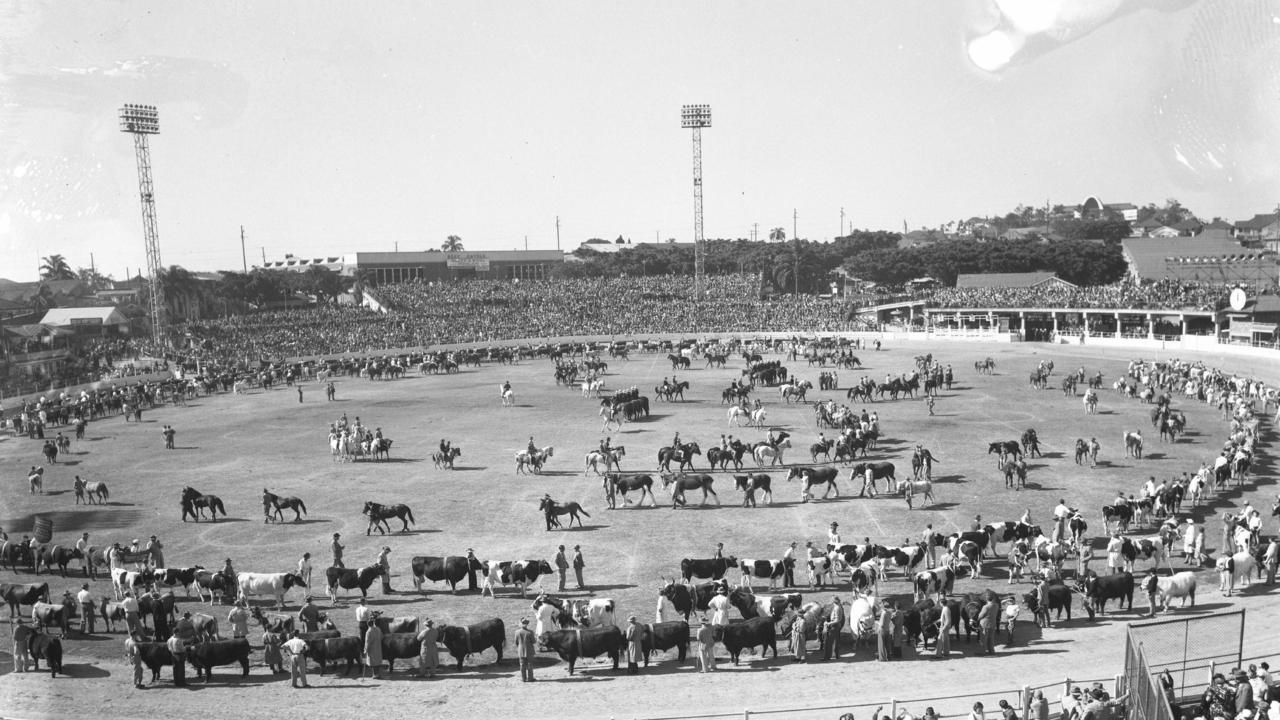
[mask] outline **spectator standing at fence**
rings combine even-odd
[[[999,706],[1001,711],[1003,720],[1018,720],[1017,713],[1007,700],[1001,699],[999,702]]]
[[[1029,707],[1027,720],[1049,720],[1049,707],[1042,690],[1035,690]]]
[[[986,720],[983,703],[979,702],[975,702],[971,711],[968,716],[968,720]]]

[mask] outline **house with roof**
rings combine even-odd
[[[1139,207],[1133,204],[1125,202],[1117,203],[1102,203],[1097,196],[1091,196],[1074,209],[1073,216],[1077,219],[1082,219],[1088,217],[1099,217],[1109,214],[1113,214],[1131,223],[1137,222]]]
[[[1196,218],[1190,217],[1172,226],[1173,229],[1178,231],[1179,235],[1184,236],[1194,236],[1199,234],[1204,227],[1204,224]]]
[[[1056,273],[1051,271],[1041,271],[1037,272],[1013,273],[982,273],[958,274],[956,280],[956,289],[973,288],[1049,288],[1053,287],[1074,288],[1078,286],[1058,277]]]
[[[1280,252],[1280,209],[1276,212],[1265,214],[1257,214],[1251,219],[1237,222],[1235,226],[1239,240],[1249,246]]]

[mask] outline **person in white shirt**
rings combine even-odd
[[[717,590],[717,594],[708,602],[708,608],[713,614],[711,621],[712,626],[723,626],[728,625],[729,619],[729,611],[731,607],[726,591],[722,587]]]
[[[312,555],[308,552],[302,556],[297,565],[298,574],[304,581],[305,585],[309,588],[311,582],[313,569],[310,559]]]
[[[355,610],[356,619],[358,624],[359,636],[363,639],[368,629],[370,623],[371,617],[370,613],[371,609],[367,606],[365,598],[362,597],[359,602]]]
[[[307,681],[306,666],[306,654],[309,646],[299,635],[299,631],[295,630],[291,634],[290,639],[282,644],[281,650],[289,659],[290,672],[292,687],[296,689],[310,687]]]
[[[795,553],[797,542],[793,540],[783,554],[783,588],[795,587],[794,579]]]
[[[89,583],[84,583],[81,590],[77,594],[77,600],[80,606],[82,618],[81,633],[92,634],[94,631],[94,621],[95,617],[94,608],[94,600],[89,588]]]
[[[1123,540],[1119,533],[1113,533],[1107,545],[1106,550],[1108,554],[1108,567],[1111,574],[1117,574],[1123,571],[1124,565],[1124,559],[1122,554]]]
[[[85,531],[77,541],[75,547],[79,554],[81,567],[87,579],[89,576],[89,569],[88,565],[89,561],[90,546],[88,540],[90,534]]]
[[[838,530],[838,523],[833,521],[830,526],[827,545],[828,551],[832,550],[838,547],[842,544]]]

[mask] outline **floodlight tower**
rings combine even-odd
[[[695,263],[695,296],[701,301],[704,282],[705,248],[703,228],[701,135],[702,128],[711,126],[711,114],[710,105],[682,105],[682,128],[692,128],[693,156],[694,219]]]
[[[160,277],[162,268],[152,180],[149,148],[147,136],[159,133],[158,112],[156,106],[133,104],[126,104],[119,111],[121,131],[133,135],[139,175],[139,187],[144,227],[144,234],[150,291],[150,316],[154,338],[159,339],[164,335],[164,311],[165,305]]]

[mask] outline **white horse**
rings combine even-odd
[[[599,412],[600,417],[605,418],[601,432],[607,432],[611,424],[616,424],[619,431],[621,431],[623,423],[622,419],[623,415],[620,409],[616,406],[602,405]]]
[[[513,389],[506,389],[501,391],[502,405],[504,407],[514,407],[515,398]]]
[[[44,494],[43,487],[43,479],[44,467],[39,467],[27,477],[30,484],[30,494]]]
[[[747,425],[750,427],[764,428],[767,415],[765,408],[758,408],[750,413],[750,417]]]
[[[747,418],[749,427],[751,423],[750,412],[738,405],[731,406],[727,412],[728,422],[729,426],[741,426],[741,421],[743,417]]]
[[[937,502],[932,490],[932,482],[928,480],[914,481],[916,480],[903,479],[898,482],[897,491],[902,494],[907,494],[913,496],[922,495],[926,501]]]
[[[603,388],[604,382],[602,379],[596,379],[592,380],[585,380],[581,383],[582,397],[600,397],[600,393]]]
[[[530,468],[535,474],[540,473],[542,464],[554,454],[554,446],[547,446],[532,453],[524,451],[515,454],[516,467],[517,473],[524,473]]]
[[[758,465],[762,467],[766,465],[784,465],[783,454],[785,450],[791,447],[790,439],[786,438],[780,443],[775,446],[761,445],[753,450],[753,455]]]

